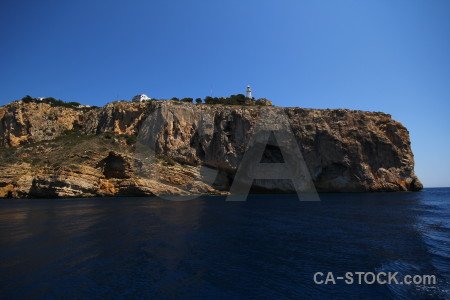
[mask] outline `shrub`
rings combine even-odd
[[[200,98],[196,98],[196,100],[195,100],[197,104],[201,104],[202,103],[202,99]]]
[[[127,146],[128,145],[132,145],[136,144],[137,140],[137,136],[135,135],[129,135],[126,139]]]
[[[219,103],[219,98],[215,98],[208,96],[206,98],[205,96],[204,102],[207,104],[219,104],[220,102]]]
[[[107,133],[104,133],[104,137],[107,139],[112,139],[113,137],[113,133],[109,132],[105,132]]]
[[[241,94],[236,94],[238,95],[232,95],[229,97],[224,97],[220,98],[207,96],[203,101],[207,104],[216,104],[235,105],[246,105],[246,99],[245,95]],[[249,104],[247,105],[251,105],[253,104]]]
[[[49,97],[41,99],[34,98],[28,95],[27,95],[21,99],[24,103],[44,103],[49,104],[53,107],[59,107],[74,108],[78,108],[81,104],[77,102],[65,102],[61,100],[53,98],[54,97]]]
[[[29,103],[34,101],[32,100],[36,100],[35,99],[28,95],[27,95],[21,99],[24,103]]]
[[[193,102],[193,98],[184,98],[180,100],[183,102],[187,102],[192,103]]]
[[[77,106],[77,107],[81,105],[80,103],[76,102],[69,102],[65,104],[68,104],[66,105],[73,106]]]
[[[164,161],[164,165],[167,165],[172,166],[176,165],[176,162],[170,157],[162,153],[158,153],[160,154],[156,154],[156,157]]]

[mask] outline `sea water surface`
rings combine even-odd
[[[415,193],[329,194],[320,194],[321,202],[299,202],[296,195],[252,195],[246,202],[227,202],[224,197],[205,197],[195,200],[177,202],[155,198],[52,199],[0,200],[0,299],[62,298],[67,299],[162,298],[167,299],[196,298],[227,299],[245,298],[258,299],[340,298],[450,299],[450,188],[440,189],[428,189]],[[368,272],[398,272],[402,274],[434,274],[437,278],[437,285],[401,285],[357,284],[347,285],[343,282],[325,285],[316,285],[313,280],[314,272],[332,272],[338,276],[357,271]]]

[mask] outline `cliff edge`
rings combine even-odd
[[[226,193],[232,182],[249,140],[264,109],[281,112],[286,116],[317,190],[324,192],[416,191],[422,189],[422,185],[414,172],[414,160],[407,129],[388,114],[340,109],[312,109],[250,106],[232,106],[185,103],[177,101],[154,101],[145,102],[112,102],[100,108],[78,108],[54,107],[45,103],[26,103],[16,101],[0,108],[0,144],[1,148],[0,179],[0,197],[78,197],[128,195],[183,194],[187,193],[212,194]],[[151,165],[160,169],[162,181],[140,177],[139,172],[140,158],[136,156],[136,141],[139,134],[150,127],[157,159]],[[286,180],[262,181],[254,181],[254,187],[265,192],[292,192],[292,186]],[[203,182],[200,166],[205,166],[219,172],[214,184]],[[277,158],[276,149],[266,149],[268,162]],[[185,184],[188,189],[177,189],[176,184]]]

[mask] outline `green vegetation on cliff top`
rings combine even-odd
[[[199,98],[195,98],[195,103],[199,104],[203,103],[208,104],[237,105],[245,105],[249,106],[258,105],[264,105],[260,102],[256,102],[254,98],[252,99],[248,99],[242,94],[238,94],[236,95],[232,95],[228,97],[214,97],[208,96],[203,99]],[[44,103],[49,104],[53,107],[63,107],[75,109],[82,109],[97,108],[97,106],[84,106],[77,102],[72,101],[70,102],[66,102],[62,100],[51,97],[41,98],[34,98],[28,95],[27,95],[21,99],[22,102],[27,103]],[[180,99],[176,97],[174,97],[169,100],[190,103],[194,103],[194,98],[184,98]],[[157,99],[151,99],[154,100],[159,100]],[[166,100],[164,99],[158,99],[161,100]]]

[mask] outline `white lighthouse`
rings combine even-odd
[[[246,92],[246,98],[251,99],[252,99],[252,93],[251,88],[248,84]]]

